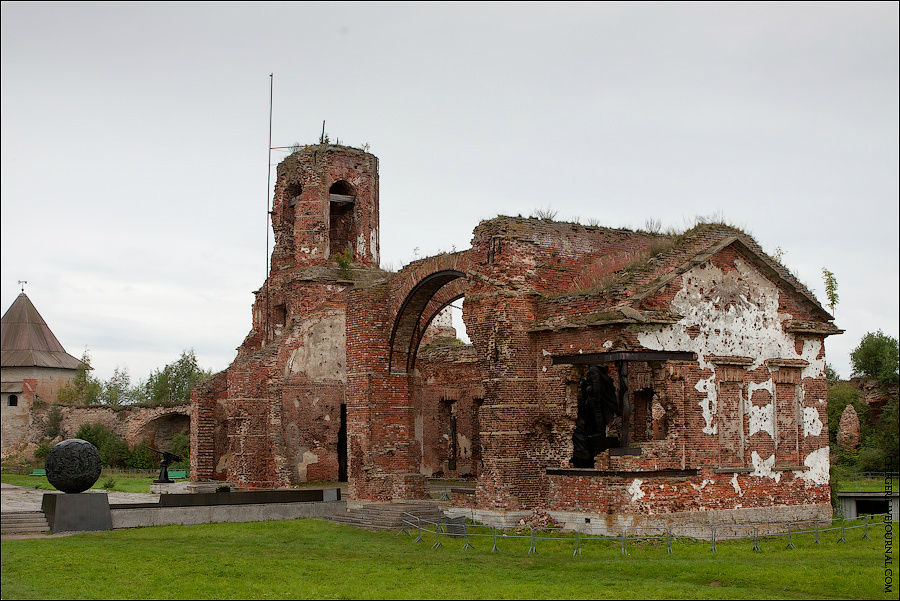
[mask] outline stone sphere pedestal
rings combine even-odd
[[[88,493],[44,493],[42,500],[42,509],[52,532],[99,531],[112,529],[111,513],[107,493],[90,492]]]

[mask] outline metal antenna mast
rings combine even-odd
[[[267,190],[266,233],[265,296],[264,337],[263,344],[267,344],[269,336],[269,229],[271,218],[271,205],[270,201],[271,187],[271,162],[272,140],[273,75],[274,73],[270,73],[270,92],[269,115],[268,149],[267,172]]]

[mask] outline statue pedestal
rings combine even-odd
[[[42,509],[52,532],[91,531],[99,531],[112,529],[111,515],[107,493],[44,493],[42,500]]]

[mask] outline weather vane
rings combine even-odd
[[[18,284],[20,285],[21,291],[22,292],[24,293],[24,286],[29,282],[22,280],[18,280]]]

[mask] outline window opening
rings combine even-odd
[[[579,389],[576,426],[573,436],[573,457],[571,462],[575,468],[593,468],[595,456],[605,450],[619,446],[619,436],[611,437],[608,430],[620,413],[619,402],[614,384],[606,366],[598,365],[589,365],[579,383]]]
[[[450,447],[448,461],[448,470],[453,471],[457,471],[457,454],[458,450],[457,445],[457,418],[455,415],[451,415],[450,420]]]
[[[329,189],[330,202],[355,202],[355,189],[350,183],[345,180],[338,180],[331,185]]]
[[[472,462],[474,475],[480,475],[482,472],[482,458],[480,428],[480,414],[481,408],[484,402],[484,398],[474,398],[472,405],[472,429],[471,446]]]
[[[10,394],[8,398],[8,406],[9,406],[13,407],[18,405],[18,399],[17,395],[14,394]]]
[[[631,440],[635,443],[647,442],[653,439],[652,424],[652,405],[654,396],[654,392],[652,388],[643,388],[634,392],[633,401],[633,412],[631,428]]]
[[[286,325],[287,319],[287,313],[285,304],[277,304],[272,309],[272,321],[273,325],[278,325],[282,326]]]
[[[665,409],[661,403],[654,407],[655,397],[665,391],[663,363],[669,361],[697,361],[696,353],[684,351],[611,351],[613,352],[554,355],[551,360],[553,365],[565,364],[583,366],[583,376],[579,381],[579,388],[575,430],[573,434],[573,456],[570,462],[574,467],[591,468],[595,455],[610,449],[610,455],[641,455],[641,448],[629,446],[634,438],[632,430],[634,406],[631,398],[645,396],[646,409],[637,409],[647,417],[637,416],[638,424],[643,428],[645,419],[650,422],[647,436],[657,440],[666,436]],[[629,363],[638,362],[633,383],[638,392],[630,392],[629,375]],[[615,366],[618,378],[614,383],[609,368]],[[656,384],[660,385],[659,391],[653,388]],[[656,408],[657,420],[652,416]],[[635,442],[641,442],[639,434]]]
[[[457,469],[457,431],[455,399],[442,398],[438,408],[438,431],[441,435],[441,438],[447,440],[446,446],[443,446],[440,462],[442,464],[446,459],[446,470],[448,473]]]
[[[340,424],[338,434],[337,450],[338,456],[338,480],[345,483],[348,479],[348,456],[347,433],[347,404],[340,404]]]
[[[284,197],[287,199],[287,206],[293,207],[299,202],[303,189],[301,183],[292,183],[286,188]]]
[[[856,499],[856,505],[857,517],[866,514],[871,515],[888,513],[890,510],[889,504],[887,499]]]
[[[344,180],[340,180],[331,185],[329,192],[329,246],[331,255],[344,252],[352,247],[353,211],[355,204],[355,191],[352,186]]]

